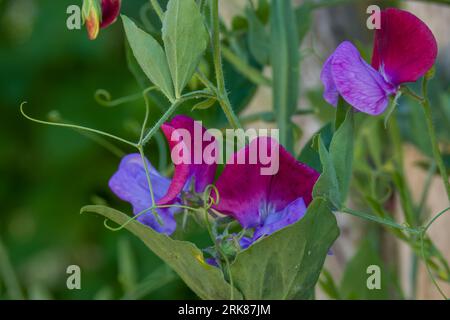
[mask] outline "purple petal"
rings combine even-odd
[[[291,203],[280,212],[273,212],[268,215],[262,226],[256,229],[253,237],[253,241],[255,241],[263,236],[271,235],[273,233],[300,220],[306,214],[307,208],[305,202],[302,198],[298,198]]]
[[[239,242],[240,245],[242,249],[246,249],[247,248],[252,244],[253,244],[254,240],[252,238],[246,237],[242,237]]]
[[[336,107],[337,106],[339,97],[339,93],[335,84],[334,79],[332,73],[332,69],[331,67],[332,63],[333,55],[329,55],[331,56],[325,61],[320,77],[322,82],[324,86],[324,92],[323,96],[326,101],[330,104]]]
[[[215,267],[219,267],[219,265],[216,259],[214,258],[208,258],[204,261],[206,261],[206,263],[210,265]]]
[[[124,157],[121,162],[118,171],[112,177],[109,182],[109,187],[121,200],[126,201],[132,204],[134,214],[137,214],[153,206],[147,179],[143,162],[139,154],[131,154]],[[155,230],[161,233],[169,234],[173,233],[176,227],[176,222],[173,216],[175,209],[156,209],[162,221],[162,225],[158,222],[152,212],[141,215],[137,220],[149,226]],[[160,175],[153,167],[146,158],[146,163],[148,168],[154,195],[156,201],[162,197],[167,191],[170,184],[170,180]]]
[[[376,31],[375,35],[372,65],[375,69],[385,73],[390,82],[397,85],[407,82],[414,82],[428,71],[433,65],[436,59],[438,50],[436,40],[432,32],[424,22],[409,12],[394,8],[389,8],[381,12],[381,28]]]
[[[194,178],[195,186],[195,191],[200,193],[204,191],[206,187],[213,182],[217,166],[217,160],[218,154],[213,154],[215,159],[204,159],[203,154],[206,147],[211,143],[215,143],[214,138],[207,133],[206,129],[192,119],[186,116],[179,115],[173,118],[171,122],[164,124],[161,128],[169,144],[172,156],[172,160],[175,164],[175,170],[172,182],[166,194],[158,203],[163,204],[172,203],[190,181]],[[210,137],[210,143],[203,143],[202,136]],[[174,148],[181,150],[180,154],[174,154]],[[187,155],[183,154],[183,149],[190,153]],[[186,161],[183,161],[184,157]]]
[[[332,64],[332,73],[337,89],[342,97],[351,105],[359,111],[372,115],[378,115],[384,112],[388,105],[389,101],[389,95],[394,94],[396,90],[395,86],[390,84],[384,80],[383,76],[379,73],[362,59],[357,49],[350,42],[346,41],[338,47],[333,55]]]

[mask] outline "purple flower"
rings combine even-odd
[[[196,151],[203,155],[203,144],[199,147],[194,144],[195,130],[207,136],[206,129],[189,117],[176,115],[170,123],[163,124],[162,128],[171,149],[178,148],[183,152],[187,153],[187,161],[175,165],[175,172],[172,180],[162,176],[150,163],[147,159],[145,160],[148,168],[156,204],[151,202],[151,195],[143,161],[139,154],[131,154],[123,158],[118,170],[109,181],[109,187],[119,198],[132,204],[134,215],[157,205],[180,204],[182,193],[190,191],[191,182],[194,181],[194,191],[200,193],[204,191],[207,185],[212,184],[217,164],[206,164],[203,158],[197,165],[193,161],[195,148],[201,148]],[[159,232],[170,235],[176,230],[176,224],[174,213],[178,210],[175,208],[157,208],[156,212],[160,219],[156,219],[155,215],[150,211],[138,217],[137,220]],[[210,142],[214,145],[215,141],[211,136]],[[179,159],[173,157],[173,161],[177,163]]]
[[[227,163],[223,172],[216,184],[220,200],[214,208],[223,214],[231,216],[240,222],[244,229],[254,229],[253,238],[243,238],[240,244],[244,249],[260,238],[271,234],[287,226],[296,222],[303,217],[309,204],[312,200],[312,190],[319,176],[315,170],[299,162],[274,140],[266,137],[261,137],[254,140],[246,147],[236,153],[233,157],[233,161]],[[250,152],[264,146],[269,149],[267,154],[272,158],[278,157],[279,168],[270,175],[261,175],[261,168],[265,167],[259,160],[252,164],[240,164],[238,159],[251,159]]]
[[[151,196],[144,165],[140,154],[131,154],[124,157],[121,162],[118,171],[112,177],[109,182],[109,187],[119,198],[132,204],[134,214],[137,214],[152,207],[154,204],[152,203]],[[175,208],[167,208],[161,209],[159,208],[155,210],[161,221],[157,220],[153,212],[150,211],[138,217],[137,220],[159,232],[170,235],[176,230],[176,222],[174,216]],[[171,180],[160,175],[158,171],[153,167],[147,159],[145,159],[151,181],[154,195],[156,201],[162,198],[167,192],[171,183]]]
[[[426,73],[434,64],[437,54],[437,43],[430,29],[419,18],[408,12],[399,9],[389,8],[381,12],[381,29],[377,30],[375,36],[372,65],[365,62],[354,45],[347,41],[343,42],[327,60],[324,65],[321,75],[321,79],[325,88],[324,99],[335,107],[338,102],[339,95],[357,110],[372,115],[379,115],[385,111],[389,103],[389,96],[395,94],[401,84],[415,81]]]

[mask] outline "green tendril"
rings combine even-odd
[[[127,96],[122,97],[112,101],[112,97],[110,93],[106,90],[102,89],[98,89],[94,94],[94,98],[99,105],[106,107],[115,107],[126,103],[135,101],[139,99],[141,95],[139,94],[135,94]]]
[[[208,185],[205,189],[204,193],[203,194],[203,201],[205,205],[205,209],[208,210],[212,208],[212,206],[218,205],[218,204],[220,201],[220,197],[219,192],[216,186],[214,185]],[[215,197],[211,196],[211,192],[214,191],[214,193]]]
[[[58,127],[63,127],[83,131],[93,133],[107,137],[121,142],[129,145],[133,147],[138,147],[135,143],[111,134],[106,132],[87,127],[72,124],[46,121],[37,119],[32,117],[25,113],[24,106],[28,102],[23,102],[20,106],[20,111],[23,116],[27,119],[33,122],[41,124],[53,126]]]
[[[229,259],[220,247],[217,242],[212,231],[212,227],[209,220],[209,209],[214,205],[218,205],[220,198],[219,192],[216,186],[211,184],[206,187],[203,195],[203,199],[204,207],[203,207],[205,223],[207,229],[210,237],[215,247],[217,252],[218,252],[225,262],[227,272],[230,282],[230,300],[234,300],[234,283],[230,265]],[[214,190],[215,198],[210,195]]]
[[[139,100],[142,96],[142,94],[147,95],[150,91],[158,89],[157,88],[156,86],[152,86],[142,91],[142,92],[126,96],[113,100],[112,101],[112,96],[110,92],[104,89],[99,89],[95,92],[94,97],[94,98],[99,105],[106,107],[114,107]]]
[[[438,291],[445,300],[449,299],[448,298],[439,285],[434,276],[432,272],[427,259],[426,258],[424,245],[425,241],[425,236],[428,230],[434,222],[438,219],[445,213],[450,210],[450,206],[439,213],[434,217],[430,220],[430,221],[426,226],[422,228],[422,232],[420,234],[421,249],[422,257],[424,261],[428,274],[434,285]]]
[[[108,225],[108,221],[111,219],[105,219],[104,222],[104,226],[111,231],[116,232],[122,230],[130,223],[136,220],[141,216],[153,210],[159,209],[176,208],[188,210],[195,212],[198,210],[195,208],[183,205],[156,205],[158,206],[153,206],[146,209],[140,212],[129,219],[124,223],[118,227],[112,227]]]

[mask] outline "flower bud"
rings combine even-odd
[[[98,35],[100,28],[105,28],[115,22],[120,12],[121,0],[84,0],[82,13],[84,22],[86,26],[88,33],[89,39],[94,40]]]

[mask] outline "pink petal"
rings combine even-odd
[[[283,147],[279,145],[279,170],[277,174],[272,177],[268,202],[273,205],[276,211],[282,210],[291,203],[302,197],[307,207],[312,200],[312,194],[313,188],[320,174],[317,171],[298,161]]]
[[[259,162],[254,164],[250,164],[246,161],[247,164],[239,164],[237,159],[249,159],[250,150],[254,150],[258,144],[258,139],[254,139],[250,144],[233,155],[232,161],[228,161],[222,173],[216,183],[219,194],[219,203],[215,208],[222,213],[234,217],[245,228],[250,228],[259,225],[259,211],[260,205],[268,199],[269,188],[272,177],[267,175],[261,175],[262,164]]]
[[[373,57],[372,58],[372,66],[376,69],[385,74],[389,81],[396,85],[407,82],[414,82],[428,71],[434,65],[438,51],[436,39],[426,24],[414,15],[406,11],[394,8],[390,8],[382,11],[381,16],[381,29],[377,30],[375,34]]]
[[[336,87],[341,96],[351,105],[358,110],[371,115],[378,115],[385,111],[389,102],[389,95],[394,94],[397,88],[385,81],[381,74],[363,60],[355,46],[346,40],[337,48],[332,57],[331,65],[332,73]]]
[[[259,227],[265,218],[260,216],[260,209],[270,206],[277,211],[282,210],[297,198],[304,198],[307,205],[311,201],[313,187],[319,175],[316,171],[297,161],[281,146],[275,140],[265,137],[256,138],[246,147],[237,152],[233,157],[233,163],[228,162],[217,182],[216,186],[219,192],[220,200],[215,208],[222,213],[234,217],[245,228]],[[279,169],[272,175],[262,175],[260,169],[270,167],[259,161],[253,164],[248,161],[244,164],[239,164],[237,160],[244,157],[248,160],[251,153],[263,146],[266,147],[270,156],[279,160]]]
[[[164,124],[161,128],[169,144],[171,153],[176,146],[185,145],[184,150],[189,150],[190,154],[186,156],[188,161],[180,163],[180,159],[174,157],[172,153],[172,160],[175,164],[175,169],[173,178],[167,194],[158,201],[159,204],[167,204],[172,203],[189,183],[194,179],[194,187],[195,191],[200,193],[204,191],[206,187],[214,181],[215,174],[217,166],[217,160],[212,164],[206,163],[203,157],[203,152],[205,147],[212,142],[202,142],[202,136],[206,135],[213,141],[215,140],[207,133],[205,128],[201,126],[199,122],[195,122],[193,119],[186,116],[179,115],[173,118],[171,122]],[[183,139],[175,139],[178,134],[182,136],[183,131],[189,134],[189,141],[180,141]],[[196,163],[194,154],[198,154],[200,157]],[[218,153],[214,156],[218,157]]]
[[[121,2],[121,0],[102,0],[101,4],[102,10],[102,20],[100,26],[101,28],[105,28],[115,22],[120,12]]]

